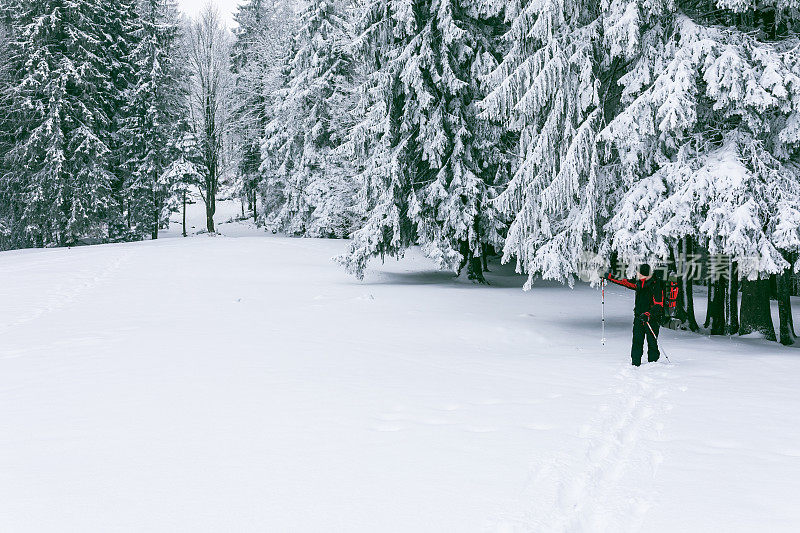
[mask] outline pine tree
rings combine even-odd
[[[187,117],[185,72],[180,47],[180,16],[173,0],[138,0],[139,28],[137,33],[138,45],[132,52],[135,76],[127,95],[126,115],[122,135],[126,149],[125,156],[126,181],[124,185],[127,208],[127,221],[133,235],[139,238],[150,236],[155,239],[169,216],[165,208],[173,184],[168,172],[181,155],[177,145],[181,137],[181,127]]]
[[[286,109],[280,104],[288,97],[291,72],[290,60],[294,55],[293,43],[290,41],[279,60],[279,66],[274,85],[270,93],[268,106],[270,119],[264,129],[264,135],[261,141],[260,154],[261,163],[259,167],[261,178],[257,186],[263,212],[263,219],[268,227],[274,215],[282,210],[286,202],[285,194],[287,189],[285,177],[289,175],[292,163],[287,143],[292,139],[286,132],[291,123],[287,118],[281,115]],[[277,232],[277,228],[273,228],[273,232]]]
[[[236,76],[234,122],[234,130],[239,188],[243,198],[252,214],[256,216],[257,189],[260,181],[261,151],[265,129],[270,117],[270,99],[275,71],[275,64],[279,62],[279,57],[292,33],[291,28],[293,13],[287,2],[283,1],[249,0],[240,4],[235,17],[238,27],[234,30],[235,40],[232,49],[232,70]]]
[[[518,271],[529,273],[526,288],[530,288],[535,274],[541,274],[545,278],[572,282],[578,273],[586,250],[597,250],[600,218],[606,209],[605,198],[609,176],[600,172],[600,160],[596,140],[606,114],[608,92],[616,79],[615,69],[619,61],[603,61],[601,4],[585,0],[529,0],[509,4],[506,14],[511,26],[505,38],[510,46],[502,62],[492,75],[494,89],[481,104],[486,117],[499,120],[519,135],[515,173],[496,203],[500,210],[513,219],[504,248],[504,262],[516,257]]]
[[[109,145],[113,117],[108,115],[114,109],[115,81],[103,47],[106,42],[106,29],[98,15],[104,13],[103,3],[98,0],[78,0],[71,2],[67,10],[62,0],[44,0],[40,2],[20,2],[14,16],[14,25],[19,29],[11,44],[11,57],[19,79],[9,90],[8,98],[13,101],[16,144],[7,155],[7,171],[2,180],[3,194],[12,204],[10,215],[14,246],[60,244],[72,244],[85,237],[108,238],[106,221],[113,202],[111,191],[114,177],[109,170],[111,151]]]
[[[407,216],[409,185],[404,178],[401,168],[406,156],[400,130],[400,116],[402,108],[398,76],[393,60],[399,55],[401,47],[407,40],[394,32],[392,0],[362,0],[355,5],[354,13],[359,15],[355,25],[353,48],[360,68],[358,72],[360,84],[353,110],[356,121],[350,131],[345,145],[359,172],[360,190],[356,198],[356,212],[364,221],[354,237],[348,253],[338,258],[350,273],[362,278],[368,260],[376,255],[400,257],[406,249],[414,243],[415,231]]]
[[[271,188],[280,188],[281,201],[268,216],[268,224],[275,229],[298,235],[344,237],[351,229],[347,212],[347,173],[338,168],[339,162],[334,152],[342,142],[341,127],[346,108],[348,78],[352,62],[344,47],[348,41],[348,27],[337,3],[323,0],[315,0],[300,14],[300,27],[292,45],[285,72],[285,85],[278,94],[272,119],[268,125],[262,151]]]
[[[266,121],[266,95],[263,85],[265,64],[255,57],[255,52],[266,31],[267,7],[263,0],[251,0],[239,5],[235,18],[238,26],[234,31],[235,39],[232,49],[232,69],[236,77],[235,134],[237,138],[238,171],[240,183],[240,191],[251,212],[255,215],[256,191],[261,161],[260,148]]]
[[[664,258],[683,239],[690,238],[714,254],[728,254],[737,264],[746,281],[786,271],[792,264],[785,259],[797,251],[800,174],[795,162],[798,157],[798,61],[790,48],[797,38],[780,36],[797,23],[788,9],[780,18],[785,29],[778,31],[772,5],[757,9],[748,2],[684,3],[682,12],[676,9],[665,13],[648,28],[629,32],[648,45],[642,47],[629,72],[621,79],[624,108],[602,133],[612,167],[621,177],[620,200],[608,225],[608,246],[626,257],[656,256]],[[752,298],[742,298],[742,317],[766,315],[744,311]]]
[[[366,154],[361,177],[364,184],[360,199],[363,212],[370,214],[364,226],[355,235],[349,253],[339,259],[352,273],[362,277],[367,261],[375,255],[400,256],[407,247],[416,242],[441,268],[459,271],[468,263],[470,277],[483,282],[481,258],[485,246],[501,245],[501,225],[491,202],[496,186],[504,180],[505,161],[498,150],[503,133],[496,125],[478,118],[476,102],[484,93],[483,76],[497,65],[495,32],[503,25],[498,11],[487,10],[481,2],[443,0],[431,2],[369,2],[364,7],[356,44],[362,60],[372,69],[365,78],[360,107],[361,123],[354,128],[351,141],[355,153]]]
[[[186,216],[187,202],[193,189],[203,187],[202,157],[197,140],[191,131],[191,125],[183,120],[178,129],[174,143],[173,158],[170,166],[166,171],[161,181],[164,185],[169,187],[165,195],[165,205],[163,210],[166,216],[172,212],[182,212],[182,236],[187,238],[187,220]]]
[[[10,88],[14,82],[14,77],[9,56],[13,30],[11,14],[11,2],[0,2],[0,251],[10,247],[12,234],[11,203],[4,193],[2,185],[3,178],[7,173],[5,156],[14,144],[13,132],[14,128],[11,118],[13,111],[13,103],[10,97]]]
[[[129,237],[125,221],[126,199],[126,183],[129,177],[126,167],[129,141],[123,131],[129,118],[130,109],[128,103],[130,90],[136,82],[138,66],[134,64],[134,51],[138,47],[141,36],[141,22],[138,17],[137,0],[109,0],[101,3],[100,11],[96,15],[102,29],[100,49],[102,50],[103,62],[108,72],[111,83],[105,90],[106,113],[110,122],[106,141],[110,149],[109,170],[113,176],[111,184],[111,203],[105,214],[108,236],[112,240],[123,240]]]
[[[14,32],[11,7],[11,3],[0,2],[0,155],[0,166],[3,166],[2,155],[6,154],[13,144],[13,124],[10,119],[13,111],[13,105],[10,99],[10,89],[15,81],[10,56],[11,44]]]
[[[426,254],[436,260],[441,268],[458,271],[466,265],[470,279],[483,280],[481,257],[485,246],[500,247],[503,242],[500,232],[502,224],[491,202],[495,194],[495,185],[503,185],[505,162],[497,150],[501,135],[497,126],[478,118],[477,102],[485,93],[480,80],[497,67],[493,33],[500,24],[496,17],[486,18],[481,5],[467,1],[456,2],[446,0],[431,4],[426,26],[401,56],[408,58],[402,68],[406,101],[403,118],[418,131],[415,141],[420,150],[421,160],[417,165],[408,215],[416,225],[418,238]]]

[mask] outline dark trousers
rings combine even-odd
[[[637,318],[634,318],[633,333],[631,353],[632,364],[640,367],[643,354],[644,341],[647,337],[648,351],[648,362],[657,362],[660,356],[657,343],[657,337],[659,333],[659,325],[652,323],[650,325],[655,334],[655,338],[647,324]]]

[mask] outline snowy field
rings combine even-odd
[[[347,243],[279,238],[242,223],[220,224],[221,237],[166,238],[156,242],[0,253],[0,531],[475,532],[486,531],[799,531],[800,520],[800,352],[756,339],[711,338],[666,330],[661,338],[673,363],[629,367],[632,293],[612,287],[607,291],[608,345],[600,346],[600,293],[584,286],[571,290],[543,282],[524,294],[520,277],[495,266],[489,289],[454,279],[414,252],[399,262],[376,263],[361,283],[330,261]],[[222,205],[220,223],[235,215],[237,205]],[[195,205],[191,224],[203,226]],[[178,225],[163,237],[179,235]]]

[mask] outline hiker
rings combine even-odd
[[[650,265],[643,264],[639,266],[636,279],[617,279],[608,274],[603,277],[609,281],[635,291],[633,334],[631,352],[632,365],[640,367],[643,354],[644,341],[647,337],[648,351],[648,362],[657,362],[660,356],[657,340],[661,318],[664,314],[664,305],[665,299],[664,286],[659,276],[654,276]]]

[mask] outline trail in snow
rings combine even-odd
[[[578,472],[568,471],[559,473],[558,515],[551,525],[553,530],[626,531],[637,530],[654,499],[654,480],[663,458],[658,450],[659,427],[663,429],[663,415],[672,407],[668,402],[669,393],[668,370],[660,366],[652,365],[639,370],[628,368],[618,375],[617,382],[610,389],[607,400],[599,407],[596,419],[581,428],[578,436],[587,441],[586,462]]]
[[[35,276],[37,282],[26,285],[6,285],[3,289],[3,299],[6,303],[4,322],[0,323],[0,335],[26,323],[39,319],[55,311],[65,309],[78,298],[93,290],[97,290],[111,281],[116,272],[128,261],[133,250],[129,247],[93,251],[96,258],[87,268],[64,275],[62,268],[70,262],[63,256],[64,250],[55,250],[41,251],[47,258],[31,261],[25,260],[30,256],[24,255],[13,256],[14,252],[8,253],[9,261],[0,266],[0,279],[11,280],[23,276],[30,278]]]

